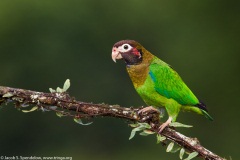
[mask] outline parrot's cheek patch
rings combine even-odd
[[[125,61],[127,64],[128,65],[135,65],[141,63],[142,59],[142,58],[134,54],[122,53],[122,56]]]
[[[141,58],[141,54],[139,50],[135,48],[134,48],[132,52],[132,53],[140,58]]]

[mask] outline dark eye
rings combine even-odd
[[[128,45],[124,45],[124,49],[128,50],[126,49],[128,49]]]

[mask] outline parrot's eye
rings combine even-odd
[[[124,44],[121,46],[121,50],[124,52],[126,52],[132,49],[132,47],[128,44]]]

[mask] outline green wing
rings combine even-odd
[[[180,104],[185,105],[195,105],[199,103],[198,99],[196,97],[183,81],[176,71],[175,71],[167,64],[156,57],[155,57],[151,64],[150,65],[150,69],[149,74],[151,78],[154,82],[154,86],[156,91],[163,96],[174,99],[175,100]]]

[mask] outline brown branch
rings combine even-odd
[[[158,128],[160,125],[159,117],[159,113],[155,111],[140,114],[138,113],[143,107],[137,108],[130,108],[122,107],[118,105],[98,104],[87,103],[79,101],[77,101],[73,98],[69,96],[69,94],[65,92],[61,93],[57,92],[51,93],[46,93],[27,90],[23,89],[19,89],[1,86],[0,87],[0,102],[1,104],[10,102],[14,102],[16,107],[22,108],[27,106],[25,105],[36,105],[39,109],[46,110],[52,110],[62,114],[66,116],[73,116],[76,118],[86,118],[100,116],[118,117],[136,122],[147,122],[152,126],[151,130],[158,134]],[[161,135],[166,137],[167,139],[176,143],[190,152],[198,152],[198,156],[206,160],[223,160],[225,159],[213,153],[200,145],[199,141],[195,138],[191,138],[184,135],[170,128],[166,128],[162,131]]]

